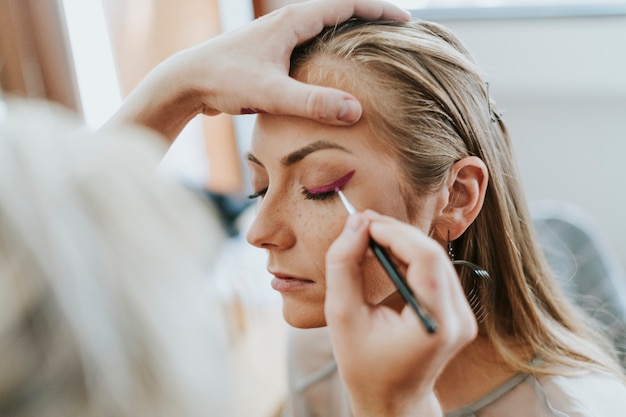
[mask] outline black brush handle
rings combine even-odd
[[[374,254],[381,264],[403,297],[416,313],[428,333],[435,333],[437,329],[437,325],[433,319],[426,313],[417,300],[413,292],[405,280],[400,274],[392,262],[386,250],[374,241],[371,238],[369,245]]]

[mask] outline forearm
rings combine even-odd
[[[153,69],[137,88],[132,92],[112,118],[107,122],[107,126],[118,124],[139,124],[156,131],[171,142],[175,139],[190,120],[203,111],[201,92],[198,87],[191,84],[189,70],[185,65],[184,61],[186,50],[173,56]],[[205,83],[210,82],[210,74],[206,74]]]
[[[290,5],[240,28],[221,35],[174,55],[151,71],[107,124],[139,124],[157,131],[171,142],[175,139],[188,122],[198,114],[215,115],[222,112],[235,115],[256,112],[290,115],[309,118],[324,123],[345,126],[356,123],[361,115],[361,106],[353,96],[339,90],[297,82],[288,76],[291,53],[295,47],[317,35],[322,28],[356,16],[370,20],[386,19],[406,21],[411,14],[390,4],[364,0],[320,0]]]

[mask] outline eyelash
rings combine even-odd
[[[248,196],[247,198],[250,199],[255,199],[261,197],[262,197],[266,194],[267,190],[267,188],[263,188],[265,189],[260,190],[249,195]]]
[[[302,188],[302,194],[306,197],[304,198],[308,200],[312,200],[321,201],[326,200],[334,196],[335,192],[334,190],[332,191],[325,192],[314,194],[310,193],[306,188]],[[267,188],[265,188],[247,196],[248,199],[255,199],[263,196],[267,193]]]
[[[309,192],[306,188],[303,188],[302,192],[305,197],[305,199],[310,200],[322,201],[331,198],[335,195],[335,191],[334,190],[330,191],[313,194]]]

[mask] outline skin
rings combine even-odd
[[[398,363],[394,372],[388,357],[380,371],[379,385],[372,385],[372,392],[355,391],[354,408],[363,410],[363,414],[402,415],[395,407],[402,404],[402,410],[428,409],[434,415],[461,407],[488,393],[512,375],[479,358],[495,358],[489,343],[481,338],[464,347],[476,334],[477,327],[443,243],[428,236],[442,227],[460,228],[450,218],[466,225],[482,204],[481,191],[486,185],[486,174],[477,158],[467,158],[452,166],[450,181],[437,193],[421,198],[419,213],[409,213],[400,189],[400,169],[397,163],[376,146],[377,138],[365,119],[351,128],[327,126],[303,118],[259,115],[247,159],[255,192],[259,197],[256,217],[248,233],[248,242],[268,252],[268,270],[275,275],[272,285],[283,297],[283,314],[287,322],[295,327],[308,328],[330,325],[336,351],[341,352],[347,334],[364,336],[357,354],[351,342],[338,359],[341,370],[347,357],[354,359],[348,369],[359,370],[368,357],[383,357],[382,350],[414,344],[405,357],[397,355]],[[404,301],[369,250],[362,248],[363,238],[345,251],[361,250],[359,260],[351,260],[345,255],[332,257],[328,265],[329,248],[339,241],[349,216],[336,194],[322,201],[306,199],[303,189],[321,189],[352,172],[355,172],[342,189],[357,209],[370,209],[359,227],[367,232],[388,248],[440,327],[436,335],[427,335],[411,309],[403,309]],[[358,268],[359,290],[336,290],[339,282],[344,282],[355,264]],[[328,288],[326,278],[328,268],[335,270],[334,289]],[[369,376],[357,374],[348,385],[358,386]],[[415,382],[416,372],[404,373],[411,369],[424,369],[424,374]],[[388,403],[371,403],[372,399],[395,398]],[[351,292],[361,297],[352,305],[346,302],[352,297]],[[377,236],[371,228],[383,226],[383,234]],[[355,315],[358,310],[371,312],[366,318]],[[411,259],[412,253],[403,248],[409,248],[420,256]],[[399,330],[389,326],[400,320]],[[455,208],[448,205],[449,199],[455,201]],[[410,281],[414,274],[420,274],[416,281]],[[350,380],[349,370],[341,373]]]
[[[411,219],[400,190],[398,164],[376,147],[376,136],[367,123],[359,123],[350,128],[324,125],[303,118],[266,115],[258,115],[250,151],[246,158],[251,174],[253,189],[260,195],[257,216],[249,231],[247,238],[252,245],[268,250],[268,271],[276,276],[271,285],[283,296],[283,314],[288,323],[297,327],[317,327],[327,325],[324,314],[325,284],[325,254],[342,229],[348,214],[335,193],[323,200],[307,199],[302,189],[312,190],[331,184],[354,170],[353,177],[341,188],[357,209],[369,208],[417,226],[424,230],[430,229],[435,214],[435,199],[427,200],[420,214]],[[403,304],[393,285],[370,252],[364,260],[365,271],[364,288],[366,300],[373,304],[385,304],[399,309]],[[298,153],[302,157],[296,162],[286,163],[289,157]]]
[[[258,115],[248,160],[254,189],[260,200],[256,219],[249,231],[248,242],[268,251],[268,270],[276,276],[272,284],[283,296],[283,316],[292,326],[308,328],[329,325],[339,369],[349,388],[353,411],[362,416],[422,415],[434,416],[466,405],[485,395],[511,376],[511,372],[499,367],[491,342],[477,337],[477,326],[458,279],[444,249],[446,234],[457,239],[474,220],[482,208],[488,177],[484,163],[476,157],[466,157],[453,164],[444,185],[431,195],[420,195],[413,207],[420,208],[409,213],[400,185],[403,177],[398,162],[383,149],[366,113],[355,126],[339,128],[296,117]],[[403,273],[440,327],[435,335],[427,335],[410,308],[404,308],[404,302],[366,246],[370,235],[389,250]],[[307,200],[302,189],[324,189],[353,171],[353,177],[341,188],[357,210],[370,209],[365,213],[348,217],[336,194],[323,201]],[[321,142],[327,144],[288,165],[290,156]],[[374,357],[386,357],[379,366],[362,367]],[[295,76],[308,83],[306,70]],[[396,353],[392,359],[387,354],[391,349]],[[366,390],[361,382],[370,381]],[[343,85],[326,85],[339,88]]]

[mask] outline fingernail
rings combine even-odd
[[[361,106],[357,101],[353,99],[347,98],[342,101],[338,115],[337,114],[337,119],[344,122],[351,123],[356,122],[361,116]]]

